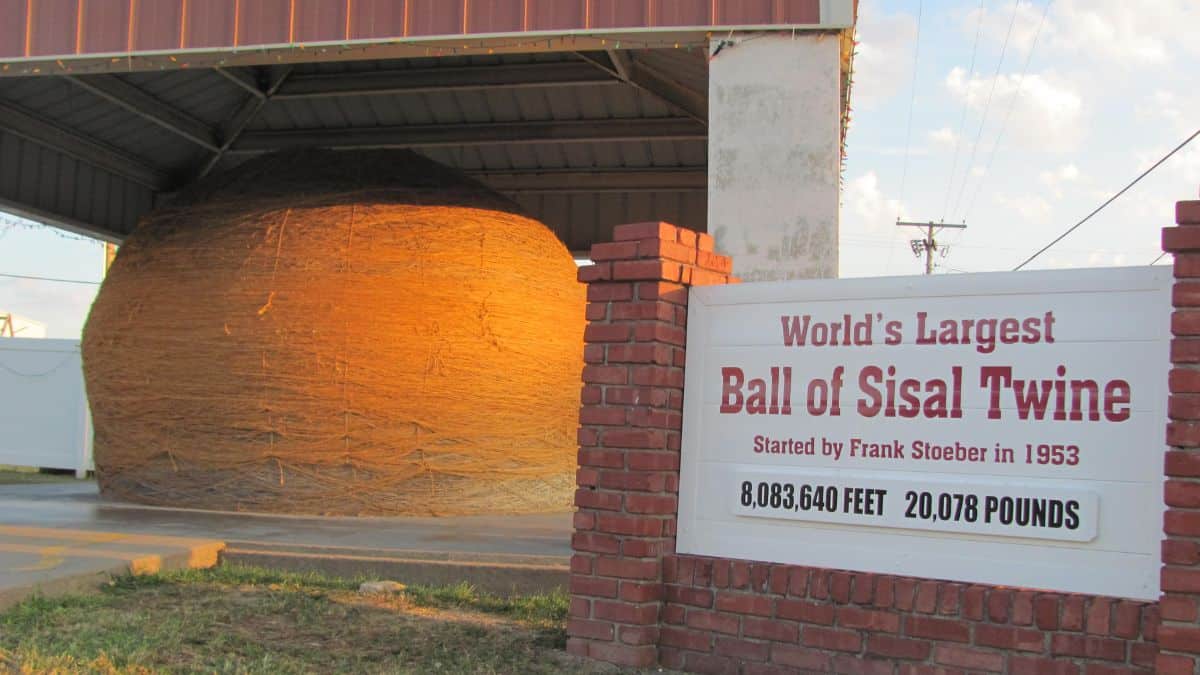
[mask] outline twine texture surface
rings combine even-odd
[[[268,156],[206,181],[145,218],[123,244],[91,310],[84,332],[83,365],[95,430],[95,458],[101,490],[108,496],[145,503],[211,509],[338,515],[437,515],[568,510],[573,497],[585,296],[570,253],[546,226],[521,214],[516,205],[446,167],[403,151],[335,152],[311,150]]]

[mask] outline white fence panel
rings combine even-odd
[[[82,374],[79,342],[70,340],[4,338],[0,340],[0,464],[74,470],[79,475],[93,468],[91,423]]]

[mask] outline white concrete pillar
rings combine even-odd
[[[712,41],[709,82],[708,197],[708,231],[716,238],[717,250],[733,257],[734,274],[747,281],[835,277],[838,271],[838,225],[841,115],[840,110],[840,44],[837,34],[800,33],[796,34],[739,34]]]

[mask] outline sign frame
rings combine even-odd
[[[1162,431],[1167,413],[1172,273],[1169,267],[1132,267],[911,277],[892,277],[775,282],[690,288],[676,547],[678,553],[1046,590],[1156,600],[1160,594],[1159,575],[1162,516],[1164,511],[1162,464],[1167,447]],[[836,306],[838,302],[926,300],[933,302],[982,296],[1054,296],[1054,302],[1068,301],[1067,294],[1148,293],[1147,314],[1163,320],[1153,339],[1145,342],[1158,353],[1139,390],[1139,425],[1154,424],[1154,432],[1140,443],[1145,459],[1158,473],[1158,482],[1140,481],[1127,494],[1139,502],[1132,505],[1100,504],[1101,517],[1120,517],[1122,524],[1141,523],[1137,552],[1103,550],[1088,541],[1049,541],[1034,538],[914,530],[740,515],[728,508],[728,516],[701,518],[702,513],[714,514],[712,500],[728,502],[729,496],[702,497],[701,489],[717,475],[772,472],[784,477],[804,473],[798,465],[772,467],[714,460],[706,454],[705,388],[713,386],[714,366],[710,336],[713,323],[728,307],[758,304],[776,306],[781,314],[794,314],[801,307]],[[1082,479],[1010,477],[1006,480],[1036,489],[1064,486],[1075,490]],[[831,470],[853,479],[886,481],[898,473],[876,467]],[[848,346],[824,352],[830,364],[857,348]],[[791,419],[798,427],[813,419],[800,410]],[[1006,476],[984,473],[985,482],[1003,483]],[[797,361],[811,354],[806,348],[791,348]],[[915,419],[908,425],[937,425],[937,421]],[[945,473],[935,473],[928,480],[947,479]],[[926,476],[908,471],[907,475],[924,481]],[[1133,507],[1133,515],[1113,510]],[[828,467],[812,468],[812,472],[831,471]],[[961,471],[950,478],[967,478]]]

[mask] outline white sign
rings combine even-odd
[[[768,283],[693,288],[690,294],[677,551],[695,554],[1144,599],[1158,598],[1169,340],[1171,272],[1169,268],[1113,268],[1090,270]]]

